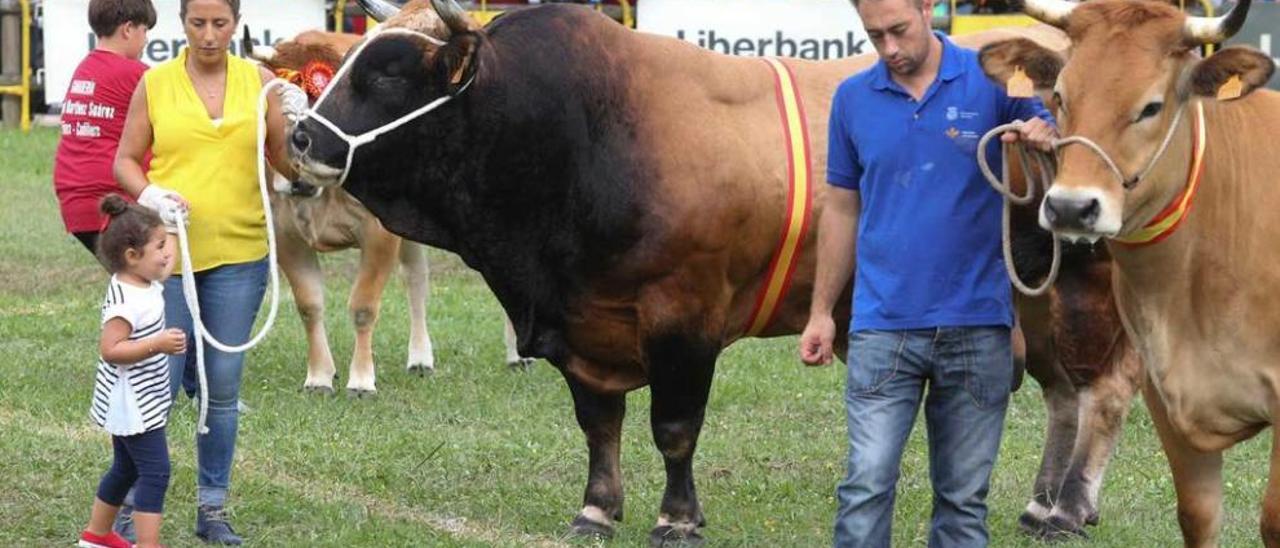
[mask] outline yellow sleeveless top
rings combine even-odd
[[[255,261],[267,255],[266,224],[258,183],[257,140],[257,99],[263,84],[257,65],[229,54],[222,122],[217,126],[211,119],[185,69],[189,49],[184,48],[178,57],[148,70],[144,76],[149,116],[153,129],[152,158],[148,175],[149,181],[181,194],[191,205],[188,229],[193,273],[225,265]]]

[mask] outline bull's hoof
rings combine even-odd
[[[654,527],[649,536],[649,543],[651,548],[671,548],[700,547],[705,544],[705,540],[697,529],[684,529],[666,525]]]
[[[1089,513],[1085,520],[1085,524],[1091,526],[1097,526],[1100,521],[1100,516],[1098,512],[1094,511],[1094,512]]]
[[[1049,542],[1068,541],[1082,538],[1087,539],[1088,537],[1082,526],[1073,523],[1067,519],[1054,514],[1044,521],[1041,536],[1042,539]]]
[[[431,365],[423,363],[418,363],[414,364],[408,364],[407,369],[408,373],[423,377],[430,376],[435,372],[435,368]]]
[[[591,520],[580,514],[570,523],[569,535],[574,537],[604,539],[612,539],[615,534],[615,530],[613,526],[596,522]]]
[[[514,361],[509,361],[507,364],[509,370],[525,372],[530,371],[535,361],[533,358],[521,358]]]
[[[331,396],[335,394],[335,390],[330,386],[317,385],[313,386],[309,385],[304,385],[303,392],[307,394],[326,396]]]
[[[348,397],[360,399],[371,398],[376,396],[376,389],[348,388],[347,393]]]

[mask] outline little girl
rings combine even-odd
[[[137,535],[137,546],[143,548],[158,546],[163,504],[171,469],[164,430],[171,401],[168,363],[165,355],[185,352],[186,336],[179,328],[164,329],[165,321],[161,282],[172,272],[175,243],[157,214],[147,208],[126,202],[119,195],[108,195],[100,205],[109,220],[98,242],[97,253],[112,275],[102,307],[102,329],[94,390],[90,413],[94,422],[112,434],[115,461],[100,482],[89,522],[77,545],[81,547],[127,548],[133,545],[112,530],[112,523],[128,490],[136,484],[133,519]]]

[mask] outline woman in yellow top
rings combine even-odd
[[[163,218],[179,207],[189,212],[190,255],[204,324],[215,338],[234,346],[247,341],[263,297],[268,270],[265,218],[258,187],[257,125],[258,97],[272,73],[251,62],[229,55],[228,48],[240,22],[239,0],[181,0],[180,13],[188,45],[177,58],[148,70],[133,96],[114,167],[117,181],[144,205],[160,210]],[[226,354],[206,345],[205,351],[208,388],[208,434],[197,436],[198,484],[196,534],[207,543],[240,544],[242,539],[231,529],[224,511],[236,438],[243,354]],[[280,96],[270,93],[267,117],[267,148],[273,166],[290,178],[294,175],[285,151],[285,122]],[[192,334],[192,324],[182,293],[180,276],[171,277],[165,284],[166,324]],[[184,379],[195,379],[195,340],[188,341],[186,354],[170,356],[171,390],[175,396]],[[131,532],[127,499],[116,529],[126,536]],[[148,148],[153,154],[149,172],[144,173],[141,162]]]

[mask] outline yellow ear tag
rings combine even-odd
[[[1019,66],[1015,68],[1014,74],[1009,79],[1007,83],[1007,96],[1017,98],[1029,98],[1034,96],[1034,83],[1026,74],[1022,67]]]
[[[1243,85],[1239,75],[1233,75],[1219,87],[1217,91],[1217,100],[1224,101],[1238,98],[1242,95],[1243,89]]]

